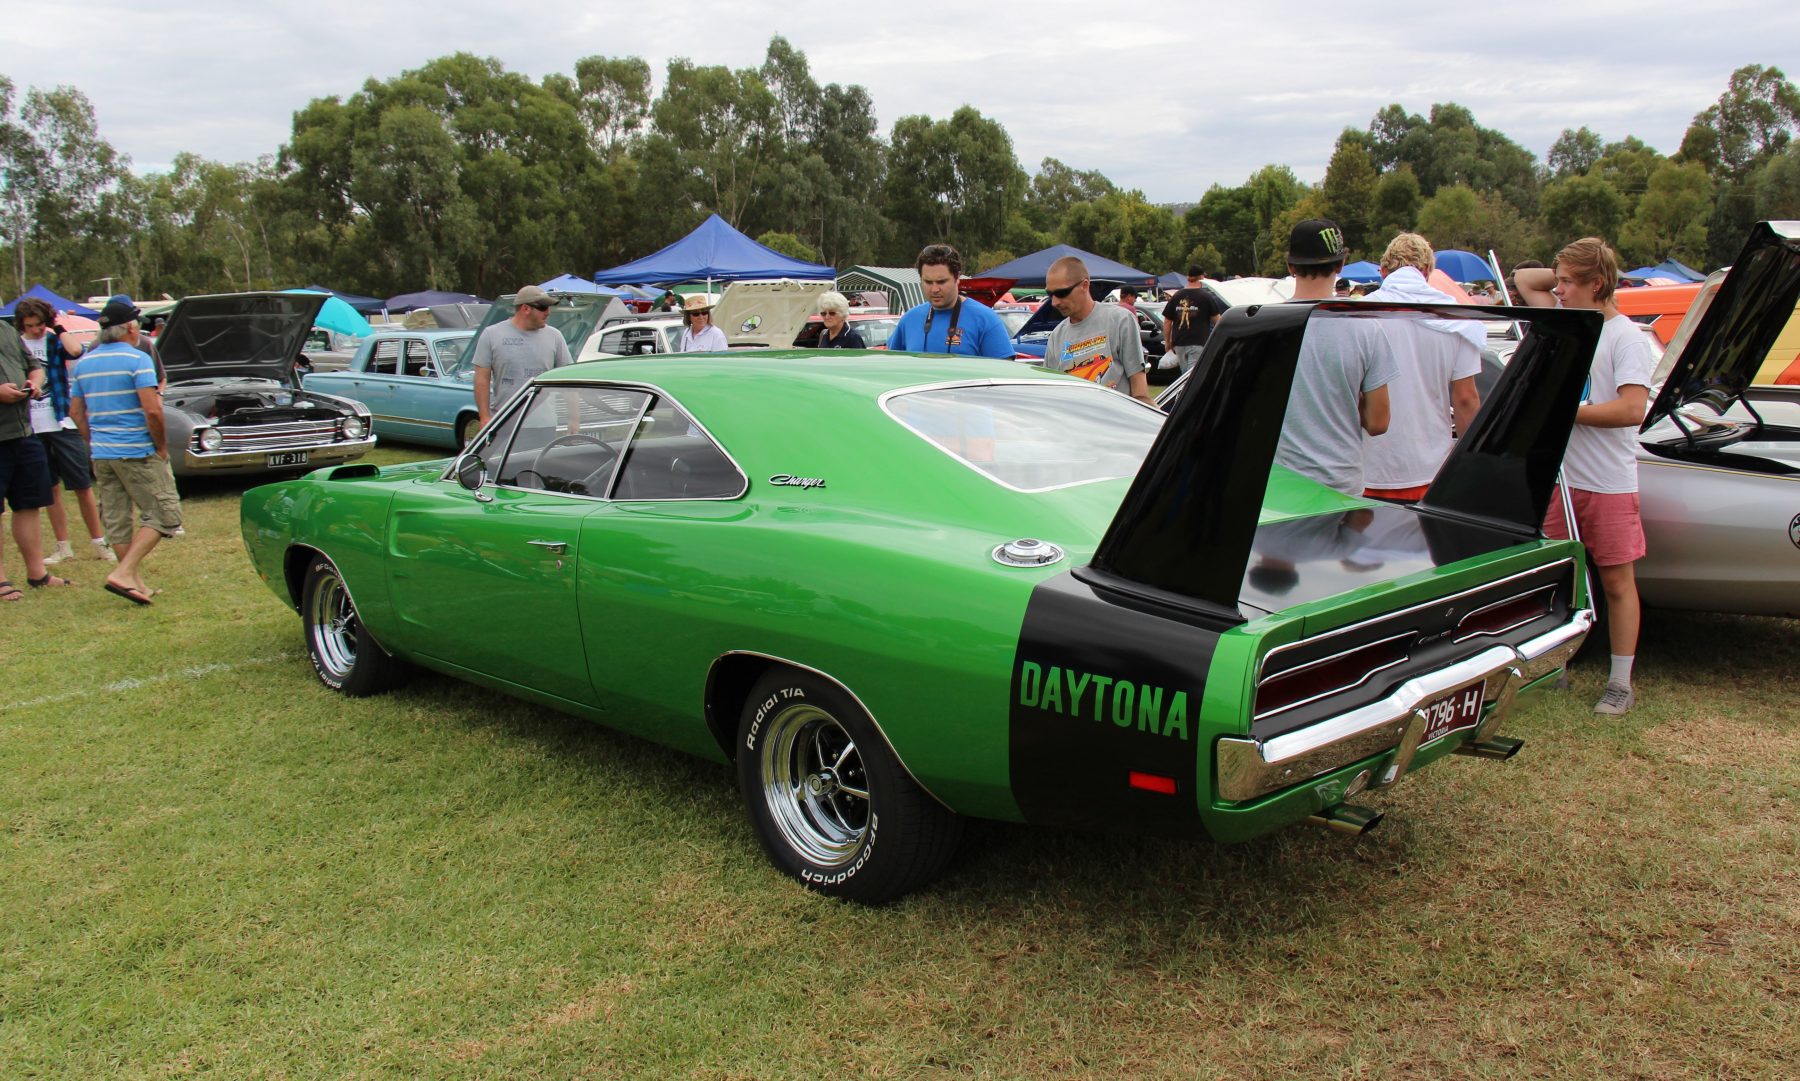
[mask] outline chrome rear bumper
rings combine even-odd
[[[1479,681],[1485,682],[1484,699],[1489,704],[1478,723],[1445,733],[1468,732],[1467,742],[1478,742],[1494,736],[1521,688],[1565,665],[1580,647],[1594,621],[1593,612],[1579,609],[1564,625],[1515,647],[1497,644],[1452,665],[1411,678],[1383,698],[1307,728],[1266,739],[1228,737],[1219,739],[1217,753],[1217,795],[1230,802],[1253,799],[1390,750],[1397,751],[1390,763],[1376,772],[1375,788],[1392,783],[1405,773],[1418,746],[1424,723],[1420,708],[1441,696]]]

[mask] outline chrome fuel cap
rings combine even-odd
[[[1023,538],[997,546],[992,553],[992,558],[1002,565],[1020,567],[1035,567],[1053,564],[1063,559],[1065,552],[1058,545],[1032,538]]]

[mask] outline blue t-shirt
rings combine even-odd
[[[150,356],[122,342],[111,342],[89,349],[76,363],[71,395],[84,401],[91,438],[93,459],[145,458],[157,454],[137,392],[141,389],[155,389],[159,383]]]
[[[990,308],[973,299],[961,298],[960,313],[954,316],[959,340],[953,343],[947,341],[954,310],[933,312],[929,302],[916,306],[903,315],[886,343],[887,350],[978,356],[1009,359],[1015,356],[1014,344],[1005,323]],[[928,337],[926,331],[927,314],[932,316]]]

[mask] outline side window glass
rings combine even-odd
[[[406,344],[404,374],[417,377],[425,374],[430,364],[430,357],[427,344],[421,340],[408,340]]]
[[[696,499],[732,498],[744,493],[746,482],[733,463],[671,400],[659,397],[644,417],[631,444],[612,497],[617,500]]]
[[[371,373],[393,375],[398,373],[398,365],[403,342],[398,339],[384,339],[375,344],[367,369]]]
[[[538,387],[522,413],[502,464],[495,474],[498,485],[599,497],[607,492],[627,441],[651,395],[641,391],[592,387]]]

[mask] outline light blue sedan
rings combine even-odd
[[[345,370],[304,374],[304,387],[361,402],[370,410],[377,435],[385,439],[460,449],[480,428],[474,397],[473,369],[463,367],[463,357],[475,331],[461,330],[378,328],[373,335],[363,340]]]

